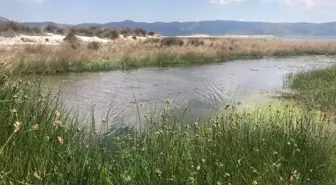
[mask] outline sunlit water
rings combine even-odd
[[[276,37],[276,39],[285,40],[299,40],[316,41],[336,41],[336,36],[278,36],[280,37]]]
[[[199,66],[172,68],[144,68],[126,71],[118,71],[95,73],[76,73],[45,77],[44,81],[55,89],[61,88],[61,98],[64,102],[67,108],[72,108],[83,114],[90,114],[91,110],[94,110],[96,119],[100,120],[105,118],[108,111],[110,108],[109,117],[108,115],[110,125],[126,125],[132,123],[137,124],[138,120],[138,115],[135,103],[135,98],[139,105],[141,102],[145,107],[139,107],[140,116],[143,121],[145,115],[158,114],[162,113],[165,107],[169,110],[173,117],[178,120],[187,117],[193,119],[203,119],[212,114],[216,113],[227,104],[236,101],[240,101],[244,104],[253,102],[249,97],[255,97],[250,94],[265,94],[265,92],[270,92],[278,91],[283,89],[283,78],[285,74],[324,66],[334,63],[336,59],[324,57],[302,57],[300,58],[276,59],[270,59],[237,61]],[[251,98],[254,102],[262,101],[263,95],[256,98]],[[172,105],[166,105],[166,99],[172,100]]]

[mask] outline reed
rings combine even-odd
[[[2,63],[9,63],[11,73],[24,73],[29,74],[33,73],[37,74],[94,71],[100,71],[119,70],[153,66],[153,67],[172,66],[195,65],[210,63],[216,63],[234,60],[251,59],[257,59],[267,57],[287,57],[307,55],[336,55],[336,43],[332,42],[316,41],[293,41],[271,40],[245,40],[223,39],[191,39],[179,38],[172,41],[163,41],[162,39],[132,40],[125,40],[117,39],[94,49],[91,42],[86,47],[85,43],[78,44],[74,48],[73,45],[64,43],[58,46],[33,45],[24,47],[20,46],[15,46],[12,48],[3,49],[1,59]]]

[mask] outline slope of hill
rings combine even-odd
[[[0,16],[0,24],[2,24],[8,22],[9,22],[9,20],[5,18]]]
[[[215,20],[215,21],[186,22],[168,22],[170,23],[160,22],[149,23],[141,22],[136,22],[128,20],[120,22],[111,22],[103,24],[91,23],[84,23],[72,26],[82,27],[97,26],[119,28],[140,28],[148,31],[152,31],[161,34],[165,36],[175,36],[180,35],[180,36],[196,34],[220,35],[231,34],[260,35],[293,36],[336,36],[336,22],[324,23],[319,24],[313,23],[278,23],[256,22],[228,21]],[[27,25],[38,26],[44,25],[51,22],[39,23],[29,22],[31,23],[24,23]]]
[[[288,35],[302,35],[319,36],[326,35],[324,36],[336,35],[336,23],[325,23],[321,24],[307,23],[275,23],[253,22],[229,21],[212,21],[190,22],[178,22],[164,23],[160,22],[152,23],[147,23],[127,21],[121,22],[114,22],[103,24],[103,26],[110,27],[119,27],[140,28],[160,33],[163,35],[171,36],[178,35],[205,34],[214,35],[235,34],[258,35],[275,35],[279,36]]]

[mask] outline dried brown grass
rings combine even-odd
[[[95,50],[88,48],[88,45],[84,43],[75,48],[66,42],[57,46],[49,46],[45,45],[41,46],[13,46],[0,49],[0,63],[7,63],[22,59],[34,61],[35,60],[41,60],[53,62],[61,58],[73,62],[114,62],[126,57],[132,58],[137,60],[154,58],[159,56],[164,57],[188,56],[197,57],[215,57],[219,55],[223,56],[240,55],[255,56],[255,58],[277,56],[275,57],[314,54],[336,54],[336,42],[326,41],[296,41],[274,40],[254,40],[232,39],[199,38],[195,41],[195,38],[179,38],[184,42],[183,46],[177,45],[166,46],[161,44],[161,39],[133,40],[129,40],[119,39],[113,40],[106,44],[102,44],[100,48]],[[195,45],[191,42],[197,43],[201,42],[202,44]]]

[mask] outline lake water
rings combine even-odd
[[[165,108],[173,114],[177,119],[183,115],[192,119],[202,119],[216,113],[227,104],[232,102],[233,100],[240,101],[244,104],[256,103],[263,98],[259,99],[252,98],[252,101],[245,98],[252,94],[266,94],[263,92],[271,92],[278,91],[283,89],[283,78],[285,74],[292,72],[326,66],[334,63],[336,59],[324,57],[299,57],[301,58],[271,59],[236,61],[199,66],[174,68],[146,68],[124,71],[118,71],[95,73],[76,73],[45,77],[45,82],[49,85],[55,88],[61,87],[61,99],[64,101],[67,108],[73,108],[84,114],[89,114],[93,107],[95,113],[95,117],[99,120],[104,119],[110,107],[109,121],[111,125],[123,125],[131,123],[136,123],[138,120],[138,114],[135,104],[135,100],[145,106],[139,108],[141,118],[162,112]],[[166,99],[172,100],[172,105],[166,105]],[[184,111],[187,106],[187,112]]]
[[[322,41],[336,41],[336,36],[280,36],[276,37],[276,39],[285,40],[305,40]]]

